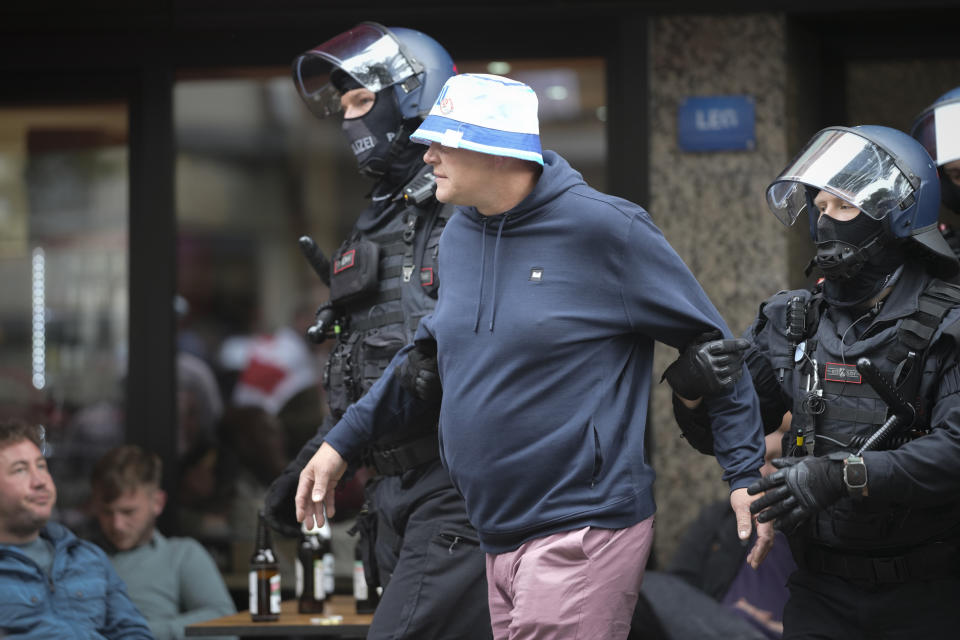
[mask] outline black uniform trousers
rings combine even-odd
[[[368,487],[368,495],[377,519],[376,557],[384,590],[367,639],[452,640],[489,640],[492,636],[487,598],[485,555],[480,549],[476,533],[467,520],[463,500],[453,487],[447,472],[437,460],[396,476],[382,476]]]
[[[860,586],[840,578],[800,568],[788,580],[790,596],[783,613],[784,640],[813,639],[852,640],[945,640],[960,638],[960,577],[927,581],[914,581],[888,586]]]

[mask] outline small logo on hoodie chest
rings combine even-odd
[[[544,271],[542,267],[532,267],[530,271],[529,281],[536,283],[542,282],[544,275]]]

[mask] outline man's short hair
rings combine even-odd
[[[23,441],[28,440],[34,443],[42,452],[44,448],[45,431],[43,426],[36,424],[30,423],[18,418],[4,418],[0,420],[0,448],[5,448]]]
[[[135,445],[122,445],[109,450],[96,464],[92,474],[91,483],[94,490],[104,502],[112,502],[128,491],[135,490],[142,486],[161,487],[162,463],[158,455],[147,452]]]

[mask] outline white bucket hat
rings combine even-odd
[[[425,120],[410,138],[413,142],[424,144],[435,142],[447,147],[458,148],[494,155],[513,157],[543,164],[537,115],[538,101],[534,90],[527,85],[504,77],[485,74],[461,74],[450,77],[442,88],[436,101]]]

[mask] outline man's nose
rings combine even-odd
[[[47,486],[50,482],[50,475],[46,470],[39,468],[35,468],[31,475],[31,481],[34,487],[38,487]]]
[[[435,147],[438,143],[432,142],[427,149],[423,157],[424,162],[428,164],[434,164],[437,160],[437,155]]]

